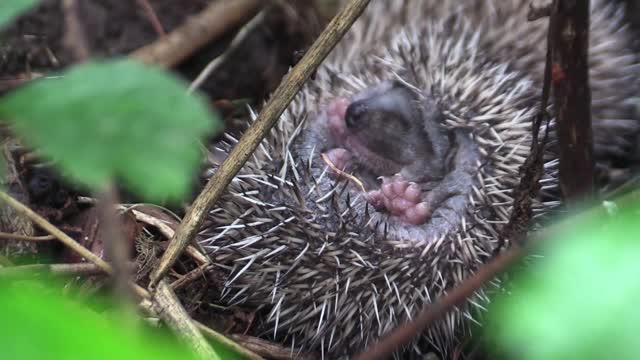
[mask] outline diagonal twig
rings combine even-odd
[[[35,212],[3,191],[0,191],[0,201],[5,203],[21,214],[28,218],[48,233],[54,236],[65,245],[88,261],[98,266],[109,275],[113,275],[113,268],[105,261],[80,244]],[[138,296],[145,298],[149,298],[149,293],[137,284],[131,283],[131,285]]]
[[[364,352],[353,358],[357,360],[368,360],[383,359],[389,357],[398,346],[409,342],[414,336],[433,324],[436,320],[476,292],[497,275],[506,271],[513,265],[524,257],[534,246],[538,246],[542,242],[556,238],[561,234],[566,234],[570,229],[574,229],[610,216],[610,209],[604,202],[568,217],[559,222],[549,225],[532,236],[532,239],[523,246],[516,245],[498,255],[473,275],[446,294],[438,298],[429,306],[422,310],[414,320],[395,329],[382,340],[375,344]],[[625,208],[637,204],[640,199],[640,191],[635,191],[610,200],[620,208]]]
[[[188,91],[192,92],[199,88],[206,80],[230,55],[230,54],[234,52],[243,41],[257,26],[263,22],[265,16],[266,10],[264,9],[257,14],[247,23],[240,29],[224,52],[210,61],[192,82],[189,87]]]
[[[195,51],[216,37],[221,35],[253,14],[263,2],[259,0],[218,0],[210,5],[198,14],[186,20],[184,24],[158,40],[133,52],[130,57],[148,64],[152,64],[167,68],[172,67],[191,55]]]
[[[151,275],[151,285],[156,284],[172,266],[186,246],[193,241],[208,211],[219,198],[233,178],[250,156],[305,82],[329,53],[363,11],[370,0],[351,0],[345,7],[331,22],[306,53],[299,63],[294,67],[279,86],[254,123],[235,146],[225,161],[208,182],[202,192],[192,204],[171,242],[169,247],[162,257],[158,266]]]
[[[187,343],[202,360],[217,360],[221,358],[210,345],[206,340],[198,328],[178,300],[170,285],[161,280],[153,294],[154,305],[159,308],[157,312],[170,327],[175,330],[175,333]]]

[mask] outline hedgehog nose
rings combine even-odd
[[[355,101],[348,106],[345,115],[345,123],[348,128],[355,128],[361,124],[361,120],[364,116],[367,110],[366,102],[359,101]]]

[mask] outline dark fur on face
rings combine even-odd
[[[402,172],[408,179],[415,181],[440,178],[444,175],[446,158],[451,146],[447,132],[441,125],[442,114],[433,100],[429,96],[422,98],[408,87],[398,82],[386,82],[355,96],[346,111],[345,122],[349,138],[346,142],[349,150],[353,152],[358,159],[380,176],[387,176]]]

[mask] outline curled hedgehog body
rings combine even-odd
[[[412,318],[427,304],[481,267],[495,253],[501,232],[511,213],[512,191],[520,180],[519,169],[529,154],[531,124],[537,111],[544,64],[546,22],[527,22],[528,1],[516,0],[484,1],[411,1],[398,2],[374,1],[316,73],[315,79],[306,85],[231,184],[201,231],[202,242],[226,277],[220,299],[225,305],[254,304],[265,310],[260,325],[265,334],[299,348],[319,351],[336,358],[358,352],[400,323]],[[638,58],[630,49],[631,35],[624,24],[622,10],[606,1],[592,1],[590,58],[596,152],[601,159],[628,154],[633,143],[622,135],[638,130],[638,122],[631,119],[631,97],[638,94]],[[372,157],[355,156],[359,148],[342,133],[352,131],[361,114],[370,115],[377,109],[385,110],[383,120],[392,115],[420,121],[418,131],[427,133],[429,153],[442,158],[442,175],[411,178],[410,165],[400,167],[408,181],[396,182],[391,174],[367,163]],[[451,350],[488,298],[483,290],[432,328],[408,350],[420,354],[425,341],[445,353]],[[555,154],[548,151],[540,196],[532,205],[536,218],[558,206]],[[383,195],[395,186],[408,193],[419,188],[419,200],[398,212]],[[327,161],[346,166],[362,183],[358,184],[332,168]],[[228,141],[217,146],[227,153],[236,140],[229,134]],[[398,140],[383,128],[375,129],[386,138]],[[437,165],[424,165],[430,171]]]

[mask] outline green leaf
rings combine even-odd
[[[638,327],[640,323],[640,280],[640,223],[640,205],[634,204],[611,216],[602,217],[596,221],[576,223],[559,235],[545,241],[544,257],[517,277],[510,295],[503,297],[492,306],[490,328],[499,344],[522,359],[631,359],[640,357],[640,343],[638,339]]]
[[[39,1],[35,0],[0,0],[0,28],[7,24],[11,19],[19,15],[35,5]]]
[[[105,317],[63,297],[54,293],[52,289],[35,282],[22,282],[18,285],[0,284],[0,345],[3,359],[37,360],[42,359],[105,359],[136,360],[143,359],[166,360],[182,360],[197,359],[186,348],[167,336],[128,327],[109,320]]]
[[[0,101],[0,116],[10,120],[22,137],[44,154],[56,161],[65,175],[98,191],[110,182],[120,178],[131,189],[151,201],[177,200],[186,195],[190,187],[195,168],[200,158],[199,140],[212,131],[220,130],[220,120],[211,114],[203,98],[187,93],[186,84],[166,72],[128,60],[113,60],[106,62],[90,62],[76,67],[56,78],[41,79],[12,93]]]
[[[117,317],[122,313],[110,312],[108,316],[92,311],[88,304],[76,302],[61,294],[64,287],[57,281],[49,277],[43,282],[33,280],[10,282],[0,280],[0,355],[0,359],[25,360],[37,360],[46,359],[69,360],[104,359],[133,360],[149,359],[158,360],[198,360],[196,356],[165,329],[157,329],[127,321]],[[226,360],[242,360],[246,358],[235,352],[225,344],[215,342],[211,345],[219,357]],[[91,305],[95,308],[103,308],[109,305],[105,298]]]

